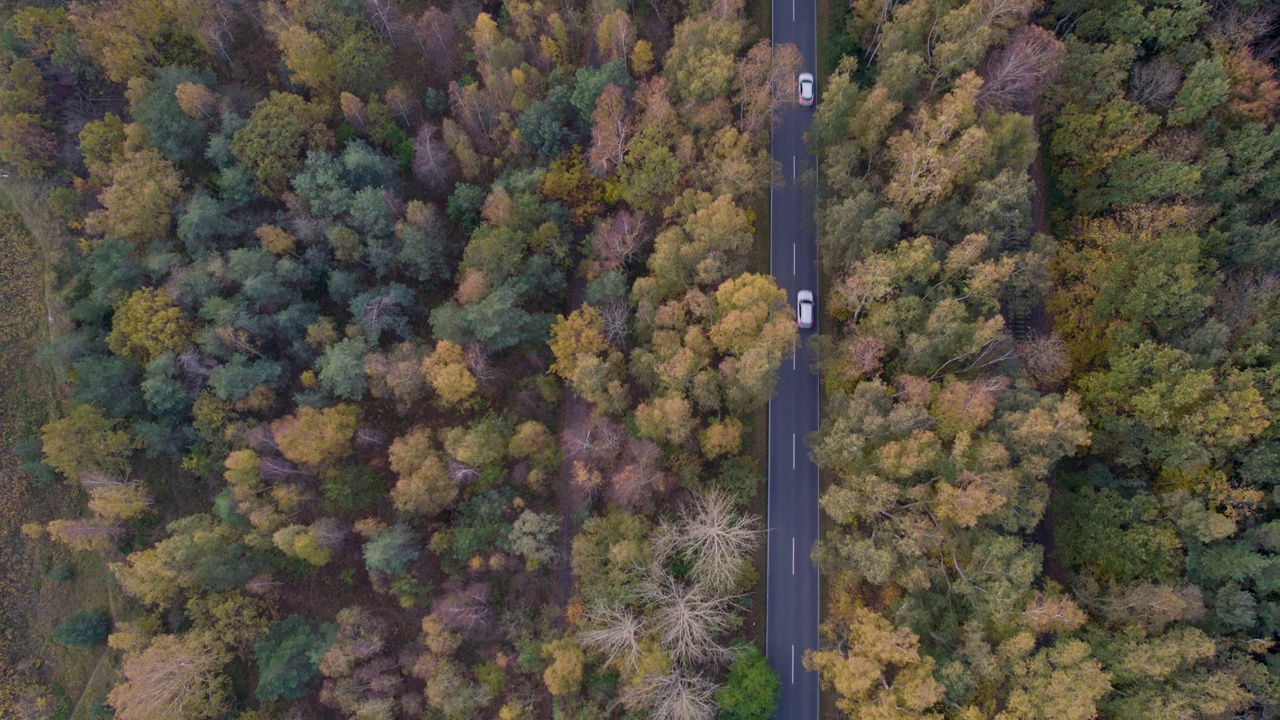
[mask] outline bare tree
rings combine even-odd
[[[984,83],[979,93],[979,101],[986,106],[1005,110],[1030,111],[1042,87],[1053,79],[1060,70],[1066,47],[1049,31],[1034,25],[1024,25],[1013,32],[1009,45],[992,53],[981,69]]]
[[[665,673],[648,675],[624,687],[621,694],[621,702],[631,709],[648,708],[653,720],[709,720],[716,717],[717,709],[713,699],[716,687],[699,674],[676,667]]]
[[[424,66],[434,82],[441,83],[452,76],[457,57],[457,34],[454,24],[446,14],[438,7],[433,7],[427,9],[414,25],[414,38],[424,57]]]
[[[634,257],[649,240],[645,228],[644,216],[624,209],[617,212],[612,216],[597,225],[592,237],[593,258],[592,273],[598,275],[624,265]]]
[[[683,508],[677,522],[664,522],[657,530],[653,546],[656,557],[670,557],[678,551],[692,558],[691,577],[711,593],[718,594],[733,591],[743,567],[761,542],[760,518],[754,515],[742,515],[735,510],[730,496],[721,490],[712,490],[701,494]]]
[[[644,621],[635,611],[628,608],[616,608],[598,604],[587,612],[583,622],[586,628],[578,636],[583,645],[599,652],[605,656],[607,664],[615,665],[625,674],[630,673],[636,666],[641,650],[640,641],[644,633]]]
[[[686,665],[725,661],[732,656],[731,650],[719,643],[718,638],[733,627],[735,605],[730,598],[708,594],[699,584],[685,585],[663,571],[655,569],[641,586],[638,596],[651,608],[649,616],[661,646],[676,663]]]
[[[438,128],[432,123],[426,122],[420,128],[415,138],[413,168],[414,175],[430,189],[436,192],[443,192],[448,189],[458,170],[457,161],[452,152],[440,137]]]
[[[632,124],[622,89],[617,85],[609,83],[599,97],[592,115],[592,140],[587,156],[587,163],[590,170],[598,176],[607,176],[622,163],[632,131]]]
[[[1135,63],[1130,73],[1127,92],[1128,97],[1131,101],[1159,108],[1169,107],[1182,83],[1182,71],[1177,63],[1164,58],[1157,58],[1147,62]]]
[[[601,313],[604,325],[604,333],[606,338],[611,344],[620,349],[626,349],[630,327],[630,309],[625,299],[608,304],[601,308]]]
[[[1070,375],[1071,364],[1069,354],[1065,343],[1060,336],[1055,333],[1044,334],[1034,331],[1028,339],[1017,343],[1016,347],[1018,354],[1032,381],[1038,388],[1045,389],[1056,387]]]
[[[390,0],[366,0],[366,8],[370,22],[376,29],[381,39],[393,48],[398,46],[398,39],[401,35],[404,28],[404,20],[400,12]]]

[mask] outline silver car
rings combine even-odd
[[[800,105],[808,107],[814,105],[815,93],[815,85],[814,76],[810,73],[805,72],[798,75],[798,100]]]
[[[812,292],[808,290],[802,290],[797,293],[797,321],[799,329],[812,329],[814,321],[814,297]]]

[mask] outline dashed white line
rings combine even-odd
[[[795,549],[796,547],[794,535],[791,540],[791,563],[792,575],[795,576]]]
[[[797,243],[793,243],[793,276],[797,275]]]
[[[791,684],[794,684],[795,680],[794,653],[795,648],[793,643],[791,646],[791,664],[790,662],[791,670]]]
[[[793,180],[796,179],[797,175],[797,165],[796,158],[793,154]]]
[[[792,443],[792,464],[794,470],[796,467],[796,436],[793,432]]]

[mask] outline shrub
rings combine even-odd
[[[110,621],[106,610],[98,610],[78,612],[70,617],[54,630],[52,637],[57,643],[70,647],[85,649],[99,645],[105,642],[110,630]]]

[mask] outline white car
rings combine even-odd
[[[797,321],[799,329],[812,329],[814,321],[814,297],[812,292],[808,290],[802,290],[797,293]]]
[[[798,86],[798,98],[799,104],[806,107],[814,105],[815,95],[815,85],[814,76],[810,73],[800,73],[797,80]]]

